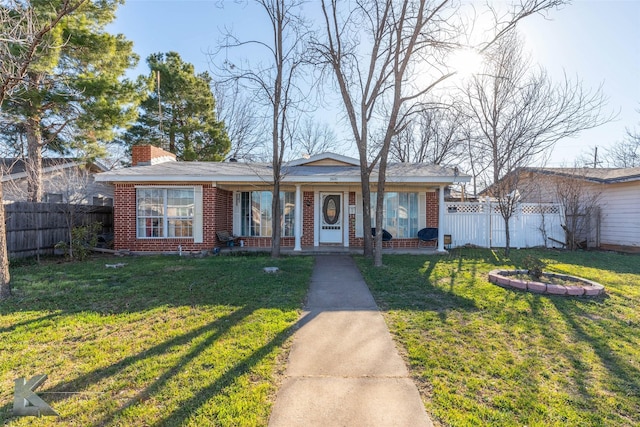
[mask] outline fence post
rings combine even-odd
[[[484,208],[485,212],[485,234],[486,238],[485,245],[486,248],[490,248],[492,239],[492,204],[488,195],[487,197],[486,195]]]
[[[515,221],[514,221],[517,225],[517,227],[511,227],[510,230],[513,230],[514,235],[514,239],[517,243],[516,245],[516,249],[521,249],[522,245],[521,238],[519,237],[523,234],[522,202],[516,202],[514,213],[514,217]]]

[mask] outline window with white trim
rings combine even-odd
[[[240,212],[241,216],[240,229],[241,236],[251,236],[272,237],[272,192],[268,191],[240,192]],[[281,221],[282,237],[294,237],[295,198],[295,192],[280,192]]]
[[[384,196],[384,207],[383,228],[393,235],[394,238],[410,238],[416,236],[419,228],[419,210],[418,206],[419,200],[418,193],[400,192],[386,192]],[[375,220],[376,192],[371,192],[371,211],[372,227],[375,227]]]
[[[175,238],[194,237],[194,219],[195,197],[193,188],[138,188],[136,192],[137,200],[137,238]]]

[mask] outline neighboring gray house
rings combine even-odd
[[[640,252],[640,167],[628,168],[571,168],[527,167],[517,170],[519,175],[517,181],[518,190],[522,202],[535,203],[556,202],[557,184],[560,180],[574,179],[584,183],[586,189],[598,195],[598,204],[600,208],[600,214],[597,240],[599,248],[635,252]],[[490,194],[491,186],[484,194]]]
[[[100,182],[95,182],[95,174],[104,172],[108,169],[98,162],[87,163],[78,159],[68,158],[42,158],[43,188],[43,202],[60,203],[71,203],[109,206],[113,206],[113,186]],[[2,173],[3,197],[5,203],[9,202],[26,201],[28,192],[27,176],[24,159],[18,158],[0,158],[0,169]]]

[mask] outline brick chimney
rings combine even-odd
[[[150,145],[134,145],[132,148],[132,166],[152,165],[172,161],[176,161],[176,155],[154,146]]]

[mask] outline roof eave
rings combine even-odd
[[[272,176],[202,176],[180,175],[175,176],[159,175],[149,175],[145,176],[129,175],[119,175],[97,174],[95,180],[99,182],[138,182],[142,183],[157,182],[165,182],[169,181],[176,182],[228,182],[253,183],[257,182],[268,183],[272,181]],[[465,176],[394,176],[386,178],[386,182],[391,183],[405,183],[448,184],[470,182],[471,177]],[[287,176],[282,179],[282,183],[299,183],[303,184],[316,183],[320,184],[327,183],[360,184],[360,177],[342,176]],[[372,175],[372,183],[378,180]]]

